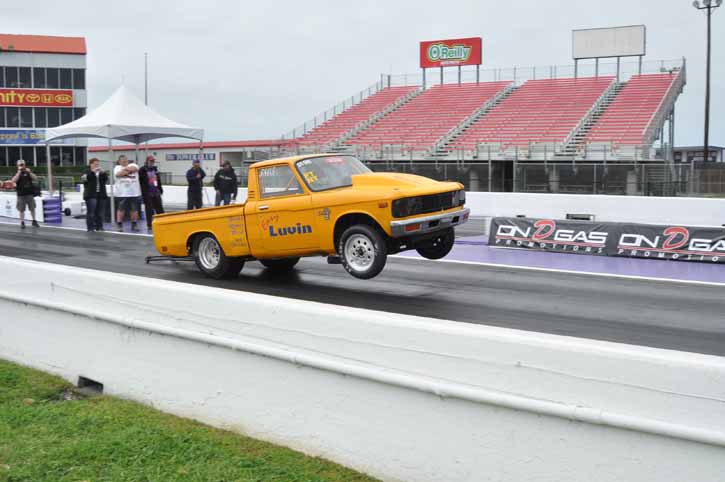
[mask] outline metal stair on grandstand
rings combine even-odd
[[[509,87],[503,90],[500,95],[493,99],[460,124],[450,133],[441,140],[432,151],[430,158],[434,160],[441,160],[451,155],[449,145],[454,143],[460,136],[464,134],[469,127],[488,112],[504,101],[514,93],[518,87],[512,83]]]

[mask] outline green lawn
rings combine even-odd
[[[328,481],[370,481],[374,479],[320,458],[309,457],[289,449],[217,429],[160,412],[140,404],[105,396],[87,398],[79,396],[68,383],[57,377],[0,360],[0,482],[131,481],[135,482],[188,481],[273,481],[277,482]]]

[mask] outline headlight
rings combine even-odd
[[[460,190],[459,193],[459,205],[461,206],[465,204],[466,198],[466,194],[465,190]]]
[[[418,213],[420,209],[421,203],[421,197],[411,197],[395,200],[392,204],[392,211],[393,217],[397,218],[410,216]]]

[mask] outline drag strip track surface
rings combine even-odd
[[[725,356],[725,287],[535,271],[508,268],[390,258],[383,273],[372,280],[357,280],[346,273],[341,266],[327,264],[324,258],[303,259],[295,272],[282,275],[272,275],[255,262],[248,262],[238,279],[215,281],[203,276],[192,262],[167,262],[145,265],[144,256],[156,253],[151,238],[48,228],[20,230],[17,226],[0,225],[0,255],[80,267],[334,304],[511,328]],[[13,280],[1,279],[6,284]]]

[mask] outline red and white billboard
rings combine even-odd
[[[28,89],[0,88],[0,105],[5,106],[24,106],[73,107],[73,90],[41,89]]]
[[[443,67],[473,65],[478,65],[482,64],[482,39],[478,37],[469,38],[426,41],[420,42],[420,68]]]

